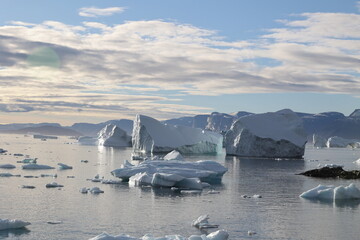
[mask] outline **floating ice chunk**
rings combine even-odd
[[[55,221],[47,221],[48,224],[57,225],[55,224],[60,224],[63,222],[61,221],[53,220]]]
[[[84,193],[85,194],[86,192],[87,194],[89,189],[85,187],[81,188],[79,191],[81,192],[79,193]]]
[[[200,194],[203,192],[200,190],[181,190],[180,192],[181,194],[192,195]]]
[[[23,154],[19,153],[16,153],[12,155],[16,156],[25,156]]]
[[[141,240],[141,239],[122,234],[123,235],[112,236],[105,232],[101,234],[90,239],[88,240]]]
[[[30,170],[45,169],[53,169],[55,168],[47,165],[42,165],[34,163],[30,163],[32,164],[28,164],[22,165],[22,169]]]
[[[86,163],[88,163],[88,160],[81,160],[81,162]]]
[[[152,180],[151,185],[157,187],[172,187],[178,182],[179,182],[185,178],[179,175],[173,174],[159,173],[155,173],[152,178]]]
[[[36,186],[28,185],[21,185],[21,188],[28,189],[34,189],[35,187]]]
[[[0,219],[0,230],[14,229],[21,228],[25,227],[31,224],[30,222],[26,222],[21,220],[13,219],[12,220],[8,219]]]
[[[20,161],[17,161],[17,163],[36,163],[37,162],[37,158],[26,158]]]
[[[72,169],[74,167],[61,163],[56,164],[58,165],[60,170]]]
[[[102,177],[101,179],[98,173],[94,178],[90,179],[86,179],[92,182],[101,182],[102,181]]]
[[[193,226],[200,229],[215,228],[216,228],[220,225],[215,225],[211,224],[208,222],[209,218],[209,216],[207,215],[202,215],[197,218],[197,219],[192,222],[192,226]]]
[[[40,177],[50,177],[57,178],[57,174],[40,174]]]
[[[11,164],[0,164],[0,168],[5,169],[11,169],[16,168],[16,166]]]
[[[8,152],[7,151],[7,150],[0,148],[0,154]]]
[[[249,230],[248,232],[248,236],[252,236],[256,234],[256,232],[252,231]]]
[[[132,186],[147,186],[151,185],[152,180],[152,176],[151,176],[145,172],[141,172],[143,173],[138,173],[130,177],[129,181],[129,185]]]
[[[0,177],[19,177],[22,175],[14,175],[10,173],[0,173]]]
[[[207,194],[220,194],[220,191],[216,191],[213,189],[209,191],[208,190]]]
[[[178,151],[174,150],[172,151],[166,155],[165,155],[163,159],[166,160],[176,160],[180,161],[184,160],[183,156]]]
[[[229,236],[229,234],[224,230],[218,230],[218,231],[211,233],[206,236],[206,240],[227,240]]]
[[[104,193],[104,191],[97,187],[94,187],[90,189],[89,192],[95,194]]]
[[[102,179],[101,182],[103,184],[121,184],[122,182],[123,181],[109,179],[105,180],[107,179]]]
[[[50,183],[46,184],[46,188],[51,188],[64,187],[64,186],[57,183],[55,182]]]
[[[320,185],[301,194],[300,197],[309,199],[330,200],[337,200],[356,199],[360,199],[360,191],[352,182],[350,185],[345,187],[341,186],[336,187],[332,186],[328,186]]]

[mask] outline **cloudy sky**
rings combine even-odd
[[[242,110],[253,112],[275,111],[284,108],[290,108],[296,111],[315,113],[329,111],[338,111],[348,115],[356,108],[360,108],[360,1],[345,0],[224,0],[87,0],[55,1],[51,0],[0,0],[0,123],[27,122],[57,122],[67,125],[77,122],[99,122],[111,119],[132,118],[137,112],[160,119],[165,119],[214,111],[230,113]]]

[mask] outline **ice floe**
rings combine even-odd
[[[21,220],[13,219],[0,219],[0,230],[14,229],[21,228],[25,227],[31,224],[30,222],[26,222]]]
[[[192,222],[192,226],[193,226],[200,229],[214,228],[218,228],[219,225],[210,224],[208,221],[209,220],[209,216],[207,215],[202,215],[197,218],[197,219]]]
[[[16,168],[16,166],[11,164],[0,164],[0,168],[5,169],[11,169]]]
[[[16,175],[9,173],[0,173],[0,177],[19,177],[22,175]]]
[[[59,184],[55,182],[50,183],[46,184],[46,188],[57,188],[64,187],[64,185]]]
[[[45,169],[53,169],[55,168],[47,165],[35,164],[37,163],[30,163],[32,164],[28,164],[22,165],[22,169],[30,170]]]
[[[360,199],[360,190],[355,186],[356,185],[352,183],[348,186],[337,186],[339,187],[331,186],[319,185],[316,187],[305,192],[300,195],[300,197],[309,199],[326,200],[343,200],[356,199]]]
[[[56,164],[58,165],[60,170],[72,169],[74,167],[61,163]]]

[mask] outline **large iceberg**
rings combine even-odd
[[[360,199],[360,191],[352,182],[350,185],[345,187],[341,186],[336,187],[332,186],[328,186],[320,185],[301,194],[300,197],[309,199],[326,200],[343,200],[356,199]]]
[[[166,182],[166,187],[170,187],[179,185],[198,186],[194,181],[188,179],[199,179],[203,182],[210,182],[208,183],[220,182],[227,169],[217,162],[204,160],[195,162],[177,161],[173,160],[165,161],[161,160],[157,161],[153,160],[149,160],[140,163],[139,165],[120,168],[112,171],[111,174],[116,177],[120,178],[124,181],[128,181],[133,176],[137,174],[143,174],[141,175],[137,175],[138,180],[134,181],[150,183],[158,186],[161,181]]]
[[[117,147],[126,147],[131,146],[131,136],[128,136],[126,132],[117,126],[112,124],[108,124],[99,132],[98,137],[98,142],[100,146]]]
[[[132,237],[128,235],[123,234],[115,236],[110,235],[106,233],[105,232],[90,239],[88,240],[188,240],[227,240],[229,236],[229,234],[224,230],[218,230],[218,231],[211,233],[207,235],[203,234],[204,235],[193,235],[188,238],[184,237],[180,235],[168,235],[164,237],[154,237],[148,234],[147,234],[140,238]]]
[[[137,115],[134,122],[132,138],[133,150],[136,152],[144,152],[148,153],[153,152],[169,152],[173,150],[177,150],[181,153],[197,153],[204,154],[221,152],[223,138],[220,134],[196,128],[181,126],[166,125],[150,117],[142,115]]]
[[[344,148],[348,147],[359,148],[360,146],[360,140],[357,140],[345,139],[341,137],[335,136],[333,137],[331,137],[327,140],[326,145],[329,148]]]
[[[2,230],[13,229],[22,228],[27,226],[31,223],[20,220],[14,219],[0,219],[0,231]]]
[[[240,118],[232,125],[230,130],[225,134],[225,141],[226,153],[229,155],[234,155],[246,157],[259,157],[282,158],[301,158],[304,154],[307,135],[302,125],[302,121],[292,110],[287,109],[276,112],[272,112],[261,114],[248,115]]]

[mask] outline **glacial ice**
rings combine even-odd
[[[328,200],[341,200],[356,199],[360,199],[360,190],[355,186],[356,185],[352,183],[348,185],[350,186],[340,186],[336,187],[332,186],[328,186],[320,185],[301,194],[300,197],[309,199]]]
[[[58,165],[60,170],[72,169],[74,167],[61,163],[56,164]]]
[[[200,229],[215,228],[217,228],[219,225],[210,224],[208,221],[209,220],[209,216],[207,215],[202,215],[197,218],[197,219],[192,222],[192,226],[193,226]]]
[[[226,153],[229,155],[234,155],[246,157],[259,157],[282,158],[301,158],[304,154],[305,148],[305,144],[307,140],[307,135],[303,127],[302,120],[292,111],[288,109],[280,110],[282,111],[250,115],[242,117],[235,121],[225,136],[225,141]]]
[[[212,132],[196,128],[181,126],[166,125],[150,117],[142,115],[137,115],[134,122],[132,138],[132,143],[134,152],[144,152],[148,153],[165,152],[169,152],[173,150],[177,150],[181,153],[217,153],[222,151],[222,135]]]
[[[26,222],[21,220],[13,219],[0,219],[0,231],[3,230],[12,229],[16,229],[25,227],[31,224],[30,222]]]
[[[359,148],[360,146],[360,140],[347,139],[341,138],[343,137],[333,136],[335,137],[331,137],[327,140],[326,145],[329,148],[343,148],[350,147]]]
[[[166,160],[176,160],[180,161],[185,159],[184,158],[178,151],[174,150],[169,153],[165,155],[163,159]],[[154,160],[158,160],[156,159],[151,159]]]
[[[108,124],[99,132],[98,137],[98,142],[100,146],[117,147],[127,147],[131,146],[131,136],[128,136],[126,132],[117,126],[112,124]]]
[[[16,168],[16,166],[11,164],[0,164],[0,168],[5,169],[11,169]]]
[[[115,236],[109,235],[109,234],[105,232],[101,234],[89,239],[90,240],[188,240],[227,240],[229,236],[229,234],[224,230],[218,230],[218,231],[211,233],[207,235],[203,234],[204,235],[193,235],[188,238],[186,238],[180,235],[168,235],[164,237],[153,237],[152,235],[148,234],[147,234],[140,238],[131,237],[131,236],[123,234]]]
[[[28,164],[22,165],[22,169],[30,170],[45,169],[53,169],[55,168],[47,165],[42,165],[34,163],[30,163],[32,164]]]
[[[156,175],[156,178],[166,176],[163,174],[171,174],[167,176],[172,178],[176,175],[180,176],[183,178],[197,178],[204,182],[220,182],[223,175],[228,170],[219,163],[214,161],[208,161],[204,160],[195,162],[177,161],[172,160],[168,161],[154,161],[148,160],[150,161],[145,161],[136,166],[125,167],[113,170],[111,173],[114,176],[120,178],[124,181],[128,180],[133,176],[132,182],[136,184],[143,182],[149,183],[149,178],[153,179],[153,175],[157,173],[162,175]],[[146,173],[147,175],[144,174],[140,175],[135,174]],[[178,178],[180,184],[182,179]],[[190,184],[194,184],[193,182]]]

